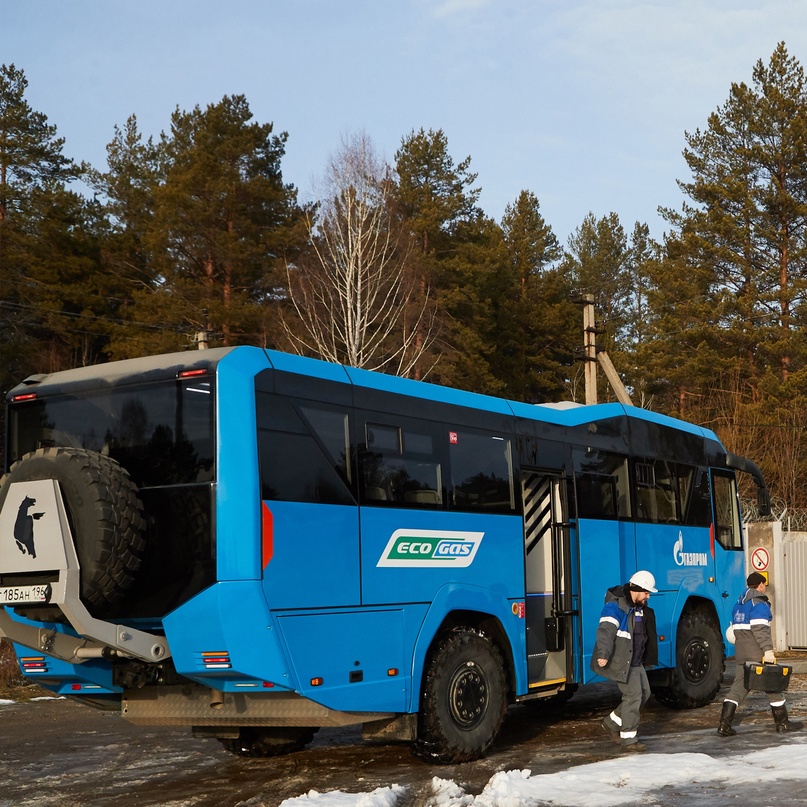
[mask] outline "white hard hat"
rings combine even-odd
[[[643,570],[638,571],[630,578],[629,583],[643,590],[653,593],[657,593],[657,589],[655,586],[655,578],[650,572]]]

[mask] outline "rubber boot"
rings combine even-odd
[[[602,720],[601,724],[608,734],[611,740],[616,744],[620,744],[620,736],[619,727],[612,719],[609,715]]]
[[[791,732],[800,730],[803,726],[801,722],[789,721],[786,705],[781,703],[781,705],[771,706],[771,708],[777,732]]]
[[[736,735],[736,731],[732,728],[732,724],[737,707],[737,705],[734,701],[724,700],[717,733],[721,736],[727,737]]]

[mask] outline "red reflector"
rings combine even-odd
[[[178,375],[179,378],[184,378],[201,376],[207,374],[207,368],[198,369],[181,371]]]
[[[36,398],[36,393],[26,393],[24,394],[20,394],[12,397],[12,402],[17,402],[22,401],[31,400]]]
[[[324,680],[322,677],[311,678],[310,685],[313,686],[319,686],[323,684]]]
[[[263,684],[263,688],[272,688],[274,687],[274,683],[272,682],[264,681]]]
[[[264,501],[261,510],[261,556],[262,568],[264,570],[273,557],[273,515]]]
[[[81,690],[81,684],[77,684],[75,683],[71,685],[71,689],[75,691]]]

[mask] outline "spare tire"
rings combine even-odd
[[[111,614],[132,584],[141,563],[145,546],[146,522],[138,490],[128,473],[117,461],[96,452],[70,447],[48,447],[26,454],[14,464],[0,482],[0,510],[4,503],[11,483],[53,479],[59,483],[80,566],[81,599],[92,614],[100,618]]]

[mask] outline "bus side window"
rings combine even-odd
[[[416,507],[441,507],[443,503],[443,491],[442,470],[434,435],[426,428],[416,426],[383,424],[366,421],[365,426],[365,443],[360,448],[361,477],[362,481],[362,500],[368,504]]]
[[[356,504],[339,457],[331,457],[316,440],[310,429],[287,399],[277,396],[257,393],[258,448],[262,499],[270,500],[309,502],[350,505]],[[342,432],[346,429],[346,414],[341,414],[331,420],[332,426],[342,422]]]
[[[742,549],[742,532],[739,513],[735,480],[733,476],[713,472],[713,483],[715,514],[715,534],[719,543],[726,549]]]
[[[711,490],[708,469],[701,467],[697,468],[679,465],[679,488],[681,492],[681,499],[685,504],[685,524],[692,526],[708,527],[712,524]]]
[[[573,451],[578,513],[582,518],[629,518],[631,512],[630,503],[628,465],[626,457],[592,448],[577,448]]]
[[[353,478],[350,459],[350,436],[348,415],[342,411],[313,405],[301,405],[300,409],[311,430],[320,441],[331,458],[338,473],[350,484]]]
[[[516,508],[513,480],[513,469],[510,439],[495,435],[458,431],[449,431],[449,451],[451,470],[451,500],[453,508],[461,510],[483,510],[491,512],[513,512]]]
[[[681,510],[677,477],[675,463],[659,460],[637,460],[634,464],[637,519],[657,523],[679,523]]]

